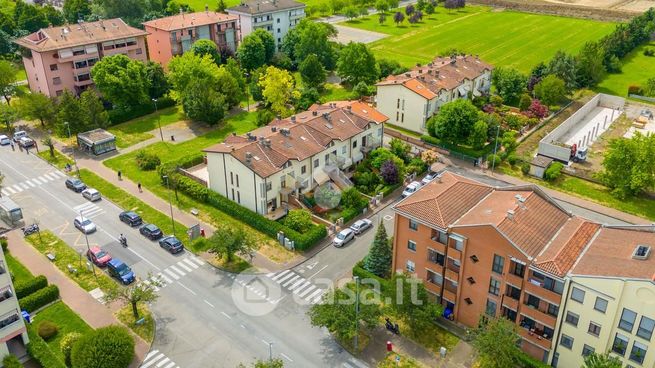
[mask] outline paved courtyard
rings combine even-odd
[[[337,30],[338,34],[335,39],[338,43],[346,44],[350,42],[371,43],[378,40],[388,36],[388,35],[381,33],[370,31],[358,29],[341,25],[334,24],[334,26]]]

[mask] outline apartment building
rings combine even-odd
[[[435,114],[442,105],[459,98],[471,98],[481,96],[489,93],[491,85],[491,73],[494,67],[471,55],[458,55],[450,57],[438,57],[426,65],[418,65],[410,71],[402,74],[389,76],[377,84],[377,104],[379,111],[388,116],[390,123],[418,133],[426,134],[426,121]]]
[[[93,85],[90,72],[91,67],[103,57],[118,54],[124,54],[131,58],[143,61],[147,60],[146,44],[145,39],[146,32],[129,26],[120,18],[90,22],[81,22],[77,24],[45,28],[22,38],[18,38],[14,42],[20,46],[24,64],[30,89],[34,92],[39,92],[49,96],[57,96],[62,94],[65,89],[78,94]]]
[[[148,34],[146,37],[150,60],[157,62],[166,67],[170,59],[187,51],[196,40],[203,39],[208,39],[214,42],[220,50],[228,50],[232,53],[236,52],[239,36],[239,30],[238,17],[233,15],[210,11],[206,8],[205,12],[187,13],[181,13],[177,15],[156,19],[143,23],[145,29]]]
[[[226,138],[223,142],[204,150],[207,155],[208,187],[243,206],[261,214],[268,214],[280,208],[283,203],[288,202],[290,195],[307,192],[319,185],[331,180],[340,185],[348,185],[349,181],[342,171],[347,169],[364,158],[364,154],[381,145],[383,136],[383,123],[388,119],[374,108],[360,101],[344,101],[321,105],[314,105],[308,111],[302,112],[285,119],[276,119],[268,125],[241,136],[234,135]]]
[[[279,48],[288,31],[296,26],[305,16],[304,9],[306,5],[304,3],[293,0],[253,0],[249,1],[242,1],[240,5],[226,9],[227,13],[238,17],[241,25],[241,34],[243,38],[258,29],[264,29],[273,35],[277,46]]]
[[[12,353],[16,354],[19,351],[24,351],[24,348],[15,349],[16,346],[25,346],[29,341],[28,335],[24,321],[22,317],[18,301],[14,293],[14,288],[3,251],[0,248],[0,346],[0,359],[6,355]]]

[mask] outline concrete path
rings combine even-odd
[[[77,313],[88,324],[95,329],[111,325],[122,324],[112,315],[122,306],[116,302],[108,306],[101,304],[88,293],[72,281],[44,256],[25,241],[18,230],[7,233],[10,253],[34,274],[46,276],[49,283],[55,285],[59,288],[61,300]],[[134,334],[136,355],[130,367],[135,368],[143,361],[150,348],[150,344]],[[36,319],[38,320],[38,313]]]

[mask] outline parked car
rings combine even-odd
[[[362,233],[369,228],[372,227],[372,221],[368,219],[363,219],[357,221],[350,226],[350,229],[357,235],[361,234]]]
[[[414,181],[407,186],[402,193],[401,198],[404,198],[412,194],[418,190],[421,186],[421,183],[417,181]]]
[[[164,249],[168,251],[172,254],[178,253],[184,250],[184,247],[180,240],[179,240],[174,236],[168,236],[158,241],[159,245]]]
[[[342,247],[355,238],[355,234],[353,230],[349,228],[341,230],[333,239],[333,244],[337,247]]]
[[[34,146],[35,144],[34,140],[28,137],[23,137],[19,140],[18,144],[24,148],[28,148]]]
[[[11,141],[8,136],[4,135],[0,135],[0,145],[2,145],[2,146],[11,144]]]
[[[81,192],[87,188],[87,187],[81,180],[74,178],[68,178],[65,183],[66,187],[78,193]]]
[[[162,231],[155,225],[153,224],[147,224],[143,226],[139,229],[140,233],[151,240],[155,240],[160,239],[163,235]]]
[[[434,172],[430,172],[421,180],[421,184],[424,185],[428,184],[430,182],[435,178],[439,175],[438,174]]]
[[[125,263],[118,259],[115,258],[107,262],[107,268],[110,275],[118,280],[122,283],[127,285],[135,281],[135,276],[132,270]]]
[[[13,140],[18,143],[21,138],[26,137],[28,136],[26,131],[16,131],[13,135]]]
[[[111,255],[103,250],[99,246],[95,246],[90,248],[87,252],[87,258],[92,262],[98,266],[102,267],[106,266],[108,262],[112,260]]]
[[[101,200],[101,195],[99,191],[95,189],[91,188],[86,188],[86,189],[82,191],[82,196],[88,200],[93,202],[96,201]]]
[[[97,231],[96,226],[90,219],[82,217],[83,216],[79,216],[75,218],[74,222],[74,226],[81,231],[86,234],[88,234]]]
[[[143,222],[140,216],[136,213],[132,211],[125,211],[119,214],[119,220],[133,227],[141,225]]]

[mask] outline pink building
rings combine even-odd
[[[147,60],[145,40],[146,32],[129,26],[120,18],[92,22],[45,28],[13,42],[21,46],[24,64],[30,88],[34,92],[40,92],[49,96],[59,96],[66,89],[78,94],[93,84],[90,74],[91,67],[102,57],[121,53],[131,58],[143,61]]]
[[[236,16],[206,10],[202,12],[182,14],[153,20],[143,23],[146,31],[150,60],[158,62],[166,67],[171,58],[187,51],[196,40],[203,39],[208,39],[212,41],[218,46],[219,50],[226,49],[234,53],[236,49],[239,35],[238,17]]]

